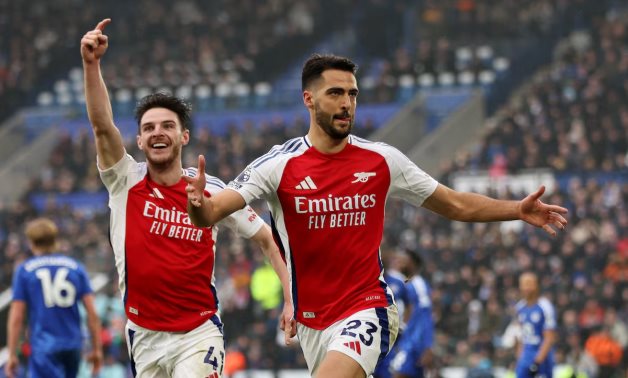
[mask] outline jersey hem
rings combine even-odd
[[[187,332],[192,331],[212,318],[217,312],[216,310],[209,312],[197,321],[191,322],[186,323],[180,326],[175,326],[159,324],[149,321],[147,322],[134,320],[130,317],[135,315],[131,314],[127,311],[125,311],[127,316],[127,320],[132,324],[151,331],[160,332]]]

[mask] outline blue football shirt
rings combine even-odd
[[[13,300],[25,301],[28,309],[28,318],[30,330],[30,343],[34,353],[49,353],[63,350],[80,349],[82,344],[82,340],[78,302],[82,300],[83,296],[92,292],[88,276],[83,266],[72,258],[59,254],[31,257],[18,267],[13,278]]]

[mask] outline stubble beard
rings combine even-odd
[[[341,140],[345,138],[350,135],[353,126],[354,120],[352,116],[348,126],[343,129],[334,126],[334,115],[326,112],[321,109],[318,104],[315,104],[315,110],[314,108],[316,122],[323,130],[330,137],[335,140]]]
[[[149,154],[145,152],[146,160],[151,167],[156,170],[161,172],[166,171],[172,166],[173,166],[177,159],[181,159],[181,153],[182,145],[173,145],[171,153],[169,155],[160,157],[156,159],[151,158]]]

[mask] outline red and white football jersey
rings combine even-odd
[[[431,195],[438,185],[437,181],[421,170],[395,147],[350,136],[349,143],[341,152],[334,154],[323,154],[316,150],[306,136],[290,140],[282,145],[273,147],[270,151],[253,162],[228,186],[241,194],[247,203],[262,197],[269,203],[273,220],[272,226],[288,265],[297,320],[310,328],[323,329],[335,322],[363,309],[387,306],[393,302],[393,296],[384,279],[379,249],[383,234],[385,205],[388,195],[401,198],[419,207]]]
[[[217,310],[218,301],[214,284],[215,243],[219,227],[201,228],[192,225],[187,213],[187,196],[183,179],[173,186],[161,186],[150,179],[145,162],[137,162],[128,154],[111,168],[100,171],[101,178],[109,192],[110,222],[110,236],[119,277],[119,284],[128,318],[139,326],[152,330],[178,332],[192,330],[215,314]],[[263,222],[251,208],[247,206],[219,223],[233,229],[239,236],[250,238],[262,227]],[[206,190],[210,195],[224,189],[225,184],[217,178],[207,175]],[[195,176],[196,168],[183,169],[184,175]]]

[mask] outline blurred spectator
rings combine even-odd
[[[618,370],[622,361],[623,352],[618,342],[611,337],[607,329],[604,326],[600,331],[593,333],[587,340],[585,346],[586,350],[595,360],[599,366],[599,376],[611,378],[620,377],[622,373]]]

